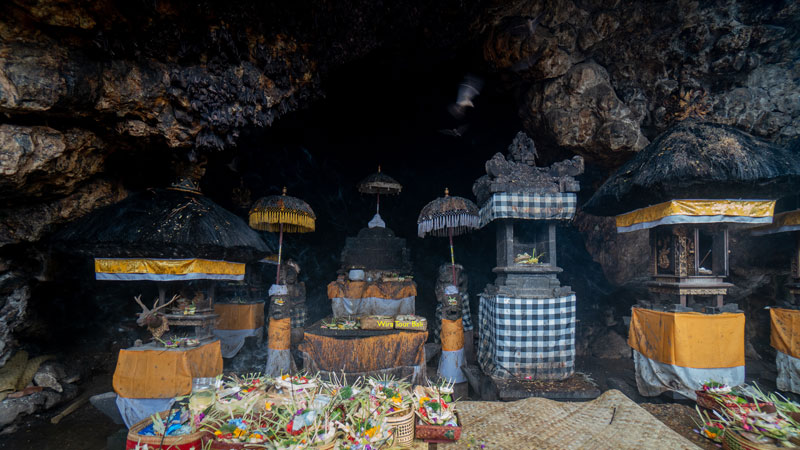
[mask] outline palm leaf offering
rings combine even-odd
[[[800,448],[800,414],[800,405],[778,394],[765,392],[755,383],[732,388],[721,383],[710,381],[703,384],[701,392],[718,402],[720,408],[714,408],[713,415],[697,410],[701,420],[697,423],[699,434],[716,442],[721,442],[725,439],[743,439],[752,443],[762,445],[769,445],[780,448]]]
[[[359,378],[350,383],[337,377],[324,381],[315,375],[299,373],[272,378],[258,374],[234,375],[219,380],[215,385],[199,389],[188,396],[177,400],[175,406],[169,412],[155,415],[141,433],[152,436],[174,436],[203,430],[221,445],[245,445],[249,448],[261,448],[275,450],[295,450],[335,444],[339,449],[356,450],[380,449],[393,441],[395,428],[390,424],[390,419],[404,413],[410,414],[417,400],[409,382],[391,377]],[[431,386],[427,388],[444,399],[449,386]]]

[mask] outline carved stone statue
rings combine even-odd
[[[448,263],[440,265],[435,289],[437,304],[435,314],[436,318],[434,332],[434,340],[440,343],[441,319],[456,320],[461,318],[464,331],[464,341],[465,355],[469,363],[474,363],[473,328],[468,291],[468,277],[459,263],[455,265],[457,285],[457,294],[447,294],[447,287],[452,285],[453,276],[452,265]]]
[[[307,313],[306,304],[306,290],[305,283],[299,280],[300,267],[294,260],[289,259],[281,265],[281,281],[287,288],[286,304],[284,309],[285,317],[291,317],[292,339],[292,344],[299,343],[303,338],[303,330],[305,326]]]

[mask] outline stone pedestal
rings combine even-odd
[[[478,351],[478,361],[484,373],[498,379],[537,380],[564,380],[574,373],[575,341],[575,296],[569,286],[561,286],[558,275],[563,270],[556,265],[556,228],[554,220],[525,220],[502,219],[497,221],[497,266],[492,270],[497,276],[494,284],[488,285],[480,300],[479,325],[481,330]],[[563,214],[561,208],[552,208],[548,213]],[[538,195],[537,200],[543,199],[547,203],[548,195]],[[520,208],[512,208],[516,214]],[[528,213],[535,214],[532,207]],[[564,193],[557,197],[563,199]]]

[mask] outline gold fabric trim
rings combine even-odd
[[[115,259],[95,258],[95,273],[122,274],[148,274],[171,275],[183,275],[193,273],[228,275],[245,275],[245,264],[232,262],[199,259]]]
[[[289,233],[298,233],[313,232],[315,229],[315,218],[304,212],[293,210],[267,209],[251,211],[249,215],[249,224],[252,228],[263,231],[278,232],[280,229],[280,224],[283,224],[283,231]]]
[[[643,223],[652,222],[671,216],[681,215],[690,216],[730,216],[760,218],[773,216],[776,201],[768,200],[672,200],[616,216],[616,226],[621,228]]]

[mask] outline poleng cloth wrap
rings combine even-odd
[[[674,200],[643,208],[624,214],[616,216],[616,226],[619,233],[639,230],[667,224],[694,223],[717,223],[721,222],[759,224],[771,223],[775,205],[775,201],[767,200]]]
[[[319,370],[335,372],[366,372],[405,366],[425,366],[424,344],[428,337],[428,332],[396,332],[390,334],[353,339],[329,337],[306,333],[305,339],[300,345],[299,349],[309,357],[316,365]]]
[[[223,372],[223,363],[219,341],[214,341],[194,348],[180,349],[165,349],[154,344],[148,344],[142,347],[120,350],[119,356],[112,382],[114,390],[119,396],[129,398],[169,398],[190,394],[192,387],[192,378],[215,377]]]
[[[225,330],[250,330],[260,328],[264,325],[264,303],[234,304],[226,304],[216,303],[214,306],[214,312],[219,315],[217,322],[216,329]]]
[[[770,308],[770,319],[771,323],[770,342],[772,347],[781,352],[794,358],[800,358],[800,311],[780,308]]]
[[[492,194],[480,210],[481,228],[494,220],[507,218],[518,219],[553,220],[567,220],[572,218],[575,214],[577,202],[577,195],[573,193],[538,193],[516,192],[500,192]]]
[[[743,313],[704,314],[692,312],[666,312],[637,308],[633,308],[628,340],[629,345],[647,358],[666,364],[690,368],[730,368],[744,365],[744,330],[745,318]]]
[[[355,299],[368,298],[399,299],[417,296],[417,290],[416,284],[413,280],[399,281],[386,281],[372,282],[345,280],[343,281],[334,281],[328,284],[327,291],[329,299],[338,298],[346,298]]]
[[[288,318],[280,319],[270,318],[268,330],[268,348],[275,350],[286,350],[290,348],[291,340],[291,317],[286,317]]]
[[[200,279],[243,280],[245,273],[245,263],[200,259],[159,259],[137,258],[95,258],[95,271],[97,280],[137,281],[142,280],[165,281]]]
[[[462,319],[460,318],[456,320],[452,320],[442,319],[442,327],[441,336],[442,350],[447,351],[456,351],[464,348],[464,336]]]

